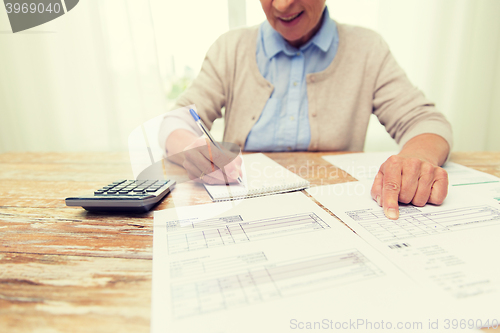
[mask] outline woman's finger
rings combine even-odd
[[[415,195],[417,191],[419,180],[422,162],[420,159],[414,158],[408,158],[403,161],[402,175],[401,186],[401,190],[399,196],[399,202],[407,204],[413,200]]]
[[[418,180],[418,186],[412,201],[411,202],[413,205],[421,207],[425,205],[428,201],[430,197],[431,191],[432,186],[434,182],[434,171],[436,166],[426,162],[422,163],[420,171],[420,176]]]
[[[429,203],[438,205],[442,204],[445,199],[447,195],[449,182],[448,179],[448,175],[446,171],[442,168],[437,168],[435,171],[435,179],[433,184],[431,190],[430,196],[428,201]]]
[[[382,197],[381,199],[384,210],[384,214],[390,219],[397,219],[399,216],[399,204],[398,204],[401,187],[402,169],[402,162],[400,156],[393,155],[382,165],[381,170],[383,174]]]

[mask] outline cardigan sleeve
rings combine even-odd
[[[166,114],[160,126],[158,142],[165,152],[165,144],[168,137],[174,130],[182,128],[191,131],[197,135],[201,135],[201,132],[192,118],[189,112],[189,108],[194,108],[208,128],[210,129],[215,119],[222,117],[221,110],[226,104],[227,88],[227,84],[224,79],[227,78],[226,59],[226,35],[222,35],[210,48],[205,57],[199,74],[192,83],[181,95],[177,100],[173,110]]]
[[[373,112],[389,133],[401,147],[412,138],[420,134],[429,133],[440,135],[448,142],[451,152],[452,142],[452,133],[451,126],[442,113],[436,110],[434,103],[428,100],[420,90],[413,86],[402,69],[397,63],[391,53],[387,44],[380,37],[378,43],[374,48],[381,57],[380,65],[375,82],[373,101]]]

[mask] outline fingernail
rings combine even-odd
[[[378,196],[376,197],[376,201],[380,207],[381,205],[380,196]]]
[[[390,219],[397,219],[398,217],[398,212],[397,210],[393,208],[388,208],[386,212],[386,216]]]

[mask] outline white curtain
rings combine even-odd
[[[120,0],[104,0],[96,1],[82,0],[74,9],[58,19],[27,31],[14,34],[4,32],[10,29],[6,16],[1,18],[0,35],[0,151],[127,151],[128,136],[132,130],[146,120],[166,111],[164,93],[160,79],[151,13],[148,1]]]
[[[128,135],[141,123],[166,111],[167,106],[198,72],[206,51],[216,38],[231,26],[259,24],[265,18],[258,0],[189,0],[183,1],[157,0],[144,1],[126,0],[82,0],[71,12],[55,20],[24,32],[12,34],[5,11],[0,11],[0,151],[127,151]],[[327,0],[331,16],[339,22],[360,25],[376,30],[385,38],[396,58],[414,84],[433,100],[454,126],[455,150],[500,150],[500,51],[500,0]],[[375,119],[370,124],[366,145],[367,151],[395,149],[395,145]]]

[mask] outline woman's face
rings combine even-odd
[[[310,40],[319,29],[321,24],[320,20],[325,6],[325,0],[260,0],[262,7],[271,26],[286,40],[293,46],[298,47]]]

